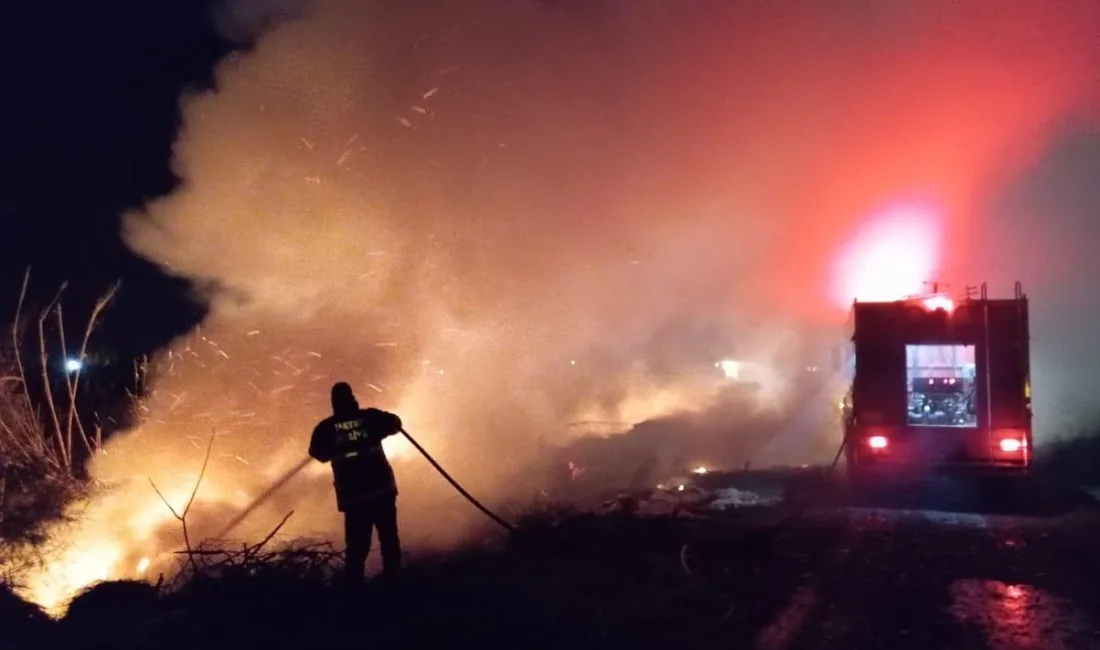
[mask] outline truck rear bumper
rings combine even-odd
[[[899,462],[894,460],[874,459],[862,459],[848,465],[848,475],[856,476],[885,478],[889,477],[950,476],[1026,476],[1030,474],[1031,468],[1030,463],[993,460],[977,461]]]

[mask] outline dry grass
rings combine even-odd
[[[543,516],[523,521],[520,534],[492,547],[475,547],[434,559],[422,559],[408,566],[400,592],[371,584],[353,598],[331,583],[332,573],[339,568],[340,556],[329,547],[269,542],[252,547],[194,548],[188,576],[158,587],[130,582],[103,583],[88,590],[73,601],[65,618],[37,634],[52,648],[125,647],[196,648],[201,647],[280,647],[337,645],[350,636],[377,648],[423,647],[442,643],[454,647],[604,648],[621,644],[639,648],[702,647],[720,642],[735,643],[740,630],[750,630],[788,594],[820,548],[826,548],[839,531],[809,521],[795,530],[770,530],[766,536],[750,535],[735,520],[721,523],[696,519],[574,515],[560,518]]]
[[[83,462],[95,453],[102,443],[101,431],[97,428],[90,432],[85,429],[86,418],[78,410],[82,371],[66,372],[51,361],[50,349],[59,351],[62,358],[71,358],[66,336],[62,297],[65,286],[61,286],[52,300],[36,314],[26,315],[26,296],[31,274],[27,269],[7,341],[0,345],[0,560],[0,564],[9,579],[17,579],[22,572],[46,560],[50,553],[47,527],[75,513],[74,505],[78,505],[88,493],[89,486],[83,475]],[[84,361],[98,319],[117,291],[117,285],[95,302],[72,358]]]

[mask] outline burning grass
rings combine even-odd
[[[92,490],[82,471],[83,461],[96,453],[103,443],[100,428],[87,429],[88,418],[78,408],[81,385],[81,371],[98,318],[114,297],[117,285],[95,302],[76,350],[71,350],[66,338],[65,321],[61,298],[66,285],[61,285],[52,301],[33,318],[26,318],[23,310],[31,273],[27,269],[6,345],[0,347],[0,567],[8,581],[17,581],[46,567],[61,542],[53,533],[57,527],[73,523]],[[76,365],[59,373],[51,359],[51,349]],[[29,328],[36,333],[29,345],[24,335]],[[47,328],[51,327],[57,339],[47,337]]]
[[[386,384],[378,378],[388,376],[384,363],[362,368],[358,359],[377,359],[375,341],[359,341],[364,348],[349,355],[347,347],[295,348],[297,336],[254,330],[238,322],[237,335],[214,340],[202,329],[178,341],[152,363],[142,367],[138,379],[155,388],[134,402],[134,428],[113,437],[88,467],[99,487],[93,497],[69,508],[79,516],[78,524],[52,529],[53,539],[68,544],[45,570],[32,575],[28,589],[35,601],[52,610],[92,581],[174,573],[175,551],[203,539],[224,536],[223,530],[303,458],[310,428],[327,409],[327,392],[334,378],[354,378],[372,404],[398,412],[412,432],[426,431],[426,446],[478,498],[496,499],[487,505],[498,511],[507,499],[521,499],[549,485],[556,492],[555,478],[541,476],[546,467],[568,467],[566,455],[581,452],[523,438],[492,447],[494,454],[473,453],[481,442],[491,443],[480,426],[468,428],[456,419],[445,426],[436,421],[458,403],[430,401],[464,385],[462,381],[441,385],[441,375],[425,375],[417,362],[407,386]],[[483,521],[402,438],[394,437],[385,442],[401,481],[403,536],[412,548],[444,550],[483,536]],[[330,469],[312,462],[231,532],[251,540],[263,539],[290,510],[296,512],[280,532],[292,537],[335,539],[341,527],[332,502]],[[711,427],[679,420],[624,442],[655,448],[686,444],[687,436],[674,436],[677,425],[704,430],[701,439],[729,426],[723,413]],[[562,478],[575,491],[595,491],[591,484],[619,485],[621,476],[600,470],[599,458],[584,459],[584,479]],[[177,521],[190,502],[195,505],[184,535]],[[736,423],[747,427],[769,423],[766,417],[751,419],[742,413]],[[754,402],[746,395],[736,403],[740,412],[754,412]],[[602,455],[610,459],[620,446],[611,444]],[[510,421],[492,425],[508,432]],[[390,368],[397,380],[405,375]]]
[[[26,387],[31,364],[16,354],[9,409],[0,413],[13,432],[0,441],[14,450],[28,449],[27,495],[42,500],[18,519],[8,498],[8,521],[21,532],[33,530],[32,521],[52,526],[4,551],[4,567],[33,600],[54,613],[85,586],[103,580],[165,576],[186,580],[195,567],[180,566],[179,548],[214,552],[231,565],[241,559],[197,541],[220,536],[227,525],[303,456],[310,428],[327,408],[327,392],[334,378],[353,380],[375,405],[400,413],[412,432],[426,431],[428,449],[477,496],[497,499],[487,505],[498,511],[506,499],[520,499],[555,482],[541,474],[550,467],[574,466],[564,455],[582,452],[512,435],[532,429],[552,431],[578,416],[567,408],[552,421],[529,416],[499,418],[504,408],[474,415],[469,383],[441,373],[387,337],[305,336],[306,330],[260,330],[236,319],[215,328],[224,335],[215,340],[202,328],[181,339],[151,363],[140,366],[135,381],[147,390],[134,397],[132,429],[116,433],[106,444],[76,411],[80,373],[64,373],[64,383],[35,403]],[[386,449],[401,477],[403,535],[411,549],[441,551],[484,538],[486,525],[401,438],[394,437]],[[339,517],[332,506],[330,470],[314,462],[232,532],[254,542],[275,529],[292,538],[333,539],[339,536]],[[602,455],[609,460],[623,447],[667,448],[680,427],[701,431],[695,446],[736,424],[745,429],[775,425],[771,416],[761,415],[757,397],[739,395],[712,423],[679,418],[622,439],[625,445],[608,444]],[[567,484],[575,491],[595,493],[598,485],[618,485],[622,477],[612,471],[634,463],[623,458],[604,467],[597,452]],[[38,351],[45,349],[46,325],[54,321],[62,338],[59,300],[38,315]],[[630,399],[634,393],[619,386],[608,404]],[[20,329],[12,329],[12,351],[20,350]],[[670,457],[657,462],[650,474],[678,460]],[[95,307],[92,322],[110,298],[110,293]],[[627,471],[652,486],[633,465]],[[42,352],[43,383],[50,379]],[[648,455],[638,453],[638,464],[648,466]],[[584,432],[571,432],[563,440],[580,438]],[[686,436],[676,436],[678,446],[687,444]],[[82,477],[84,459],[91,480]],[[319,345],[301,348],[303,339]]]

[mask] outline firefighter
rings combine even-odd
[[[366,560],[370,550],[373,530],[377,529],[383,564],[383,578],[392,585],[400,568],[401,552],[397,523],[396,505],[397,491],[395,476],[382,447],[382,439],[402,431],[402,421],[397,415],[373,408],[361,409],[349,383],[339,382],[332,387],[331,396],[333,415],[319,422],[312,433],[309,449],[310,456],[321,462],[332,462],[338,511],[344,513],[346,542],[345,561],[345,586],[355,589],[364,582]]]

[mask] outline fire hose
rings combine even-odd
[[[405,437],[425,458],[440,474],[446,480],[465,498],[473,505],[489,518],[506,530],[513,533],[518,531],[514,526],[490,510],[474,497],[466,490],[405,430],[401,428],[401,432]]]
[[[422,446],[405,430],[401,428],[400,432],[450,485],[463,497],[495,523],[510,533],[517,533],[517,528],[492,511],[472,495],[437,462],[426,449]],[[286,472],[275,481],[248,506],[222,529],[217,538],[223,539],[246,518],[297,475],[311,462],[312,458],[307,457]],[[810,502],[804,502],[781,521],[756,532],[761,533],[775,532],[791,524],[805,514],[810,506]],[[846,438],[840,445],[832,462],[827,469],[823,479],[831,475],[835,470],[846,445]]]
[[[446,471],[405,429],[399,431],[424,457],[445,480],[468,501],[490,519],[509,532],[517,532],[515,527],[488,508],[473,496]],[[222,529],[217,538],[223,539],[246,518],[257,509],[275,493],[308,466],[313,458],[306,457],[276,480],[262,493],[258,496],[239,514]]]

